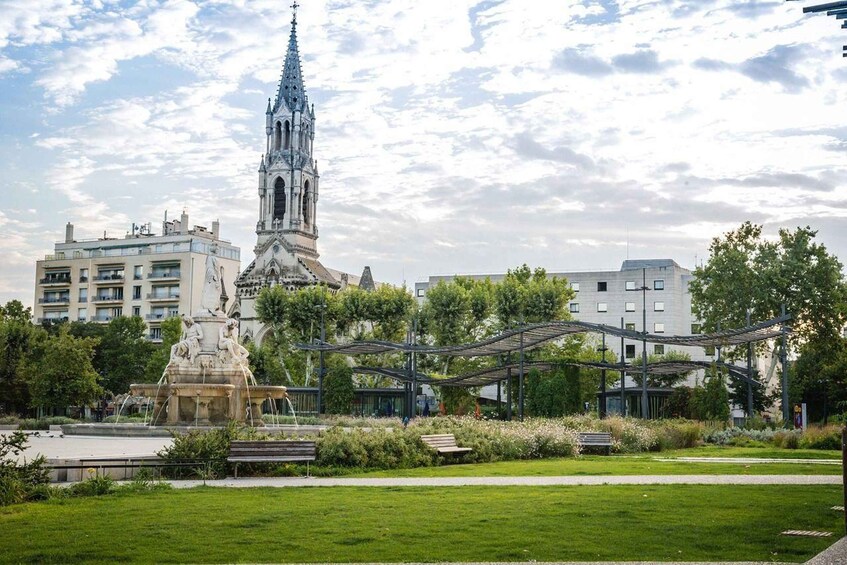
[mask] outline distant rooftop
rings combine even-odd
[[[643,259],[629,260],[630,259],[623,261],[620,271],[624,271],[648,268],[673,267],[676,268],[681,268],[673,259]]]

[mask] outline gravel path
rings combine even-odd
[[[634,475],[630,476],[554,476],[466,477],[394,478],[251,478],[212,480],[204,482],[208,486],[241,488],[248,487],[418,487],[493,486],[535,486],[630,485],[663,485],[686,484],[711,485],[842,485],[842,476],[813,475]],[[170,481],[175,488],[189,488],[204,484],[197,480]]]

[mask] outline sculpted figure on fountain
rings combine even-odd
[[[203,339],[203,331],[201,325],[197,323],[189,316],[182,315],[183,332],[180,341],[173,345],[171,349],[170,358],[170,363],[178,363],[183,360],[187,360],[193,365],[201,349],[200,341]]]
[[[226,324],[222,325],[219,331],[219,343],[218,341],[219,354],[229,353],[232,364],[237,365],[247,366],[248,350],[239,344],[238,339],[238,321],[234,319],[228,319]]]

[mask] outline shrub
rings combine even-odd
[[[49,473],[44,467],[44,456],[39,456],[23,463],[17,462],[17,457],[27,449],[27,436],[18,430],[8,435],[0,435],[0,506],[38,499],[43,488],[49,481]]]
[[[115,481],[110,477],[106,475],[101,476],[97,476],[94,469],[88,469],[89,477],[85,480],[74,484],[68,487],[68,494],[72,496],[99,496],[109,494],[115,489]]]
[[[22,419],[19,421],[21,430],[48,430],[51,425],[59,425],[80,423],[79,421],[71,418],[56,416],[57,417],[31,418]]]
[[[800,441],[800,446],[809,449],[841,450],[841,429],[837,426],[827,426],[825,427],[810,427],[805,430]]]
[[[653,429],[657,435],[658,445],[660,450],[690,448],[699,445],[704,431],[704,426],[699,423],[687,420],[659,420]]]
[[[180,478],[203,476],[208,470],[209,478],[225,477],[228,469],[226,459],[228,455],[231,441],[237,438],[239,433],[238,426],[231,421],[226,427],[207,430],[192,430],[185,434],[174,434],[172,444],[157,453],[161,458],[170,463],[191,463],[196,462],[197,466],[185,467],[164,467],[164,474],[169,477]]]

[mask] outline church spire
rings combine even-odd
[[[308,102],[302,78],[301,66],[296,33],[296,11],[299,6],[296,1],[292,4],[293,14],[289,41],[283,70],[276,99],[273,110],[276,113],[284,103],[289,111],[305,111],[308,107]]]

